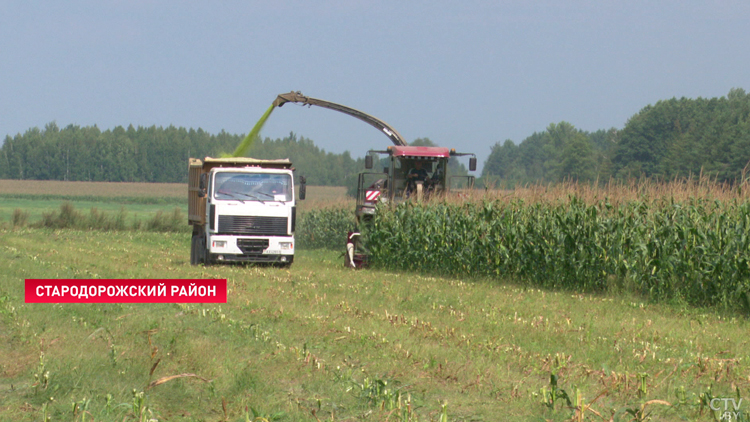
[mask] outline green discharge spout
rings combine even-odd
[[[238,146],[230,157],[241,157],[245,156],[249,151],[254,143],[266,121],[267,121],[276,105],[271,105],[262,116],[255,125],[252,129]]]

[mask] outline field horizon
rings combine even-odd
[[[22,180],[0,179],[0,224],[11,222],[16,209],[26,212],[30,223],[38,222],[44,214],[59,210],[62,204],[68,203],[78,210],[87,213],[93,208],[98,211],[113,215],[119,213],[123,209],[132,221],[143,221],[153,218],[158,213],[172,213],[176,207],[187,216],[187,184],[177,183],[94,182]],[[297,202],[300,211],[329,207],[353,207],[353,199],[346,196],[346,188],[330,186],[307,186],[307,200]]]

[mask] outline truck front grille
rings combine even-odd
[[[219,218],[218,230],[219,234],[234,234],[257,235],[282,236],[287,235],[287,223],[288,221],[286,217],[271,217],[249,216],[242,216],[220,215]]]
[[[269,239],[237,239],[237,247],[241,250],[243,254],[256,254],[261,252],[268,248],[269,244]]]

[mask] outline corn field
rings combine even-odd
[[[737,200],[721,201],[702,198],[682,200],[664,199],[649,201],[628,201],[612,205],[607,199],[586,202],[572,195],[567,201],[526,203],[518,198],[507,203],[497,199],[462,204],[442,203],[404,203],[392,211],[380,210],[367,234],[367,243],[373,265],[403,270],[461,275],[487,276],[517,280],[538,286],[586,291],[625,289],[654,299],[749,311],[750,265],[750,202]]]
[[[353,207],[345,208],[330,208],[312,209],[299,214],[295,235],[295,240],[299,248],[310,249],[315,249],[322,248],[343,251],[346,243],[346,236],[348,231],[353,229],[355,225]]]

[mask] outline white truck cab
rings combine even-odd
[[[296,210],[293,169],[289,160],[260,160],[249,158],[213,158],[207,157],[203,160],[190,159],[189,208],[189,223],[194,226],[191,247],[191,264],[208,264],[216,262],[248,262],[271,263],[288,267],[293,263],[295,246],[294,235],[296,220]],[[299,198],[304,199],[304,177],[300,187]]]

